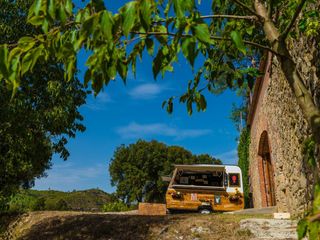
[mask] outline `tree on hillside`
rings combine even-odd
[[[139,139],[136,143],[128,145],[129,146],[122,145],[117,148],[110,163],[109,170],[111,178],[111,184],[116,187],[116,196],[125,202],[129,204],[135,201],[159,202],[163,202],[167,185],[166,183],[162,181],[161,176],[169,175],[173,170],[173,164],[189,164],[200,163],[221,164],[221,161],[212,157],[207,154],[198,155],[194,155],[189,151],[181,147],[175,146],[168,146],[162,143],[155,141],[147,142]]]
[[[51,55],[46,63],[37,62],[33,72],[24,74],[18,87],[14,97],[12,99],[12,89],[8,81],[0,81],[0,88],[0,200],[9,196],[22,186],[27,187],[31,185],[34,178],[43,176],[46,169],[50,168],[52,155],[55,153],[60,154],[62,158],[66,159],[69,154],[65,146],[67,142],[67,137],[74,137],[77,131],[84,131],[84,127],[81,123],[82,117],[78,111],[79,106],[85,103],[86,92],[84,90],[83,86],[74,75],[68,82],[64,80],[64,69],[62,64],[57,61]],[[30,34],[35,35],[40,33],[39,29],[27,23],[27,12],[33,1],[0,1],[0,44],[13,43],[19,40],[20,37]]]

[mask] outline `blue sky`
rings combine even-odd
[[[151,71],[152,58],[146,55],[143,59],[142,63],[138,63],[136,78],[130,72],[126,87],[119,78],[111,82],[96,98],[89,96],[87,100],[87,104],[81,107],[80,111],[85,118],[84,123],[87,129],[84,133],[78,133],[75,139],[71,139],[68,146],[71,155],[67,161],[63,161],[58,156],[54,156],[52,169],[47,172],[47,177],[36,180],[35,189],[51,189],[69,191],[76,189],[100,188],[108,192],[114,191],[110,184],[110,180],[108,172],[108,165],[115,149],[121,144],[128,144],[133,143],[138,139],[150,140],[154,139],[170,145],[177,145],[182,146],[196,154],[207,153],[222,160],[227,164],[235,164],[237,160],[236,153],[236,139],[238,133],[229,117],[233,103],[239,103],[240,99],[234,93],[229,90],[220,95],[206,94],[208,106],[206,112],[195,112],[191,117],[187,113],[185,105],[176,103],[174,107],[174,112],[170,115],[161,108],[162,102],[171,96],[179,96],[186,90],[188,80],[192,79],[192,71],[186,60],[182,58],[175,66],[173,73],[166,74],[164,78],[159,78],[155,82]],[[78,64],[80,71],[79,77],[82,81],[87,54],[83,50],[79,55]],[[109,10],[115,11],[127,1],[115,1],[107,0],[106,5]],[[203,5],[203,12],[209,6]],[[80,7],[81,1],[75,3]]]

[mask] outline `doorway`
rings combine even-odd
[[[259,173],[260,171],[260,178],[262,197],[262,205],[266,206],[267,207],[276,205],[275,191],[274,176],[274,172],[270,154],[270,150],[269,143],[268,134],[265,130],[261,135],[259,144],[259,148],[258,152],[259,158],[260,163],[259,164],[261,167]]]

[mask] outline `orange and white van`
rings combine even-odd
[[[238,166],[224,165],[196,164],[198,165],[176,165],[166,193],[166,204],[168,211],[185,210],[198,211],[204,213],[208,213],[214,211],[230,211],[239,210],[244,208],[244,202],[242,176],[241,170]]]

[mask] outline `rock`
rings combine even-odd
[[[296,231],[297,223],[297,221],[290,220],[268,219],[245,219],[240,221],[240,229],[246,230],[244,229],[246,229],[250,231],[255,239],[263,239],[292,240],[298,239]]]

